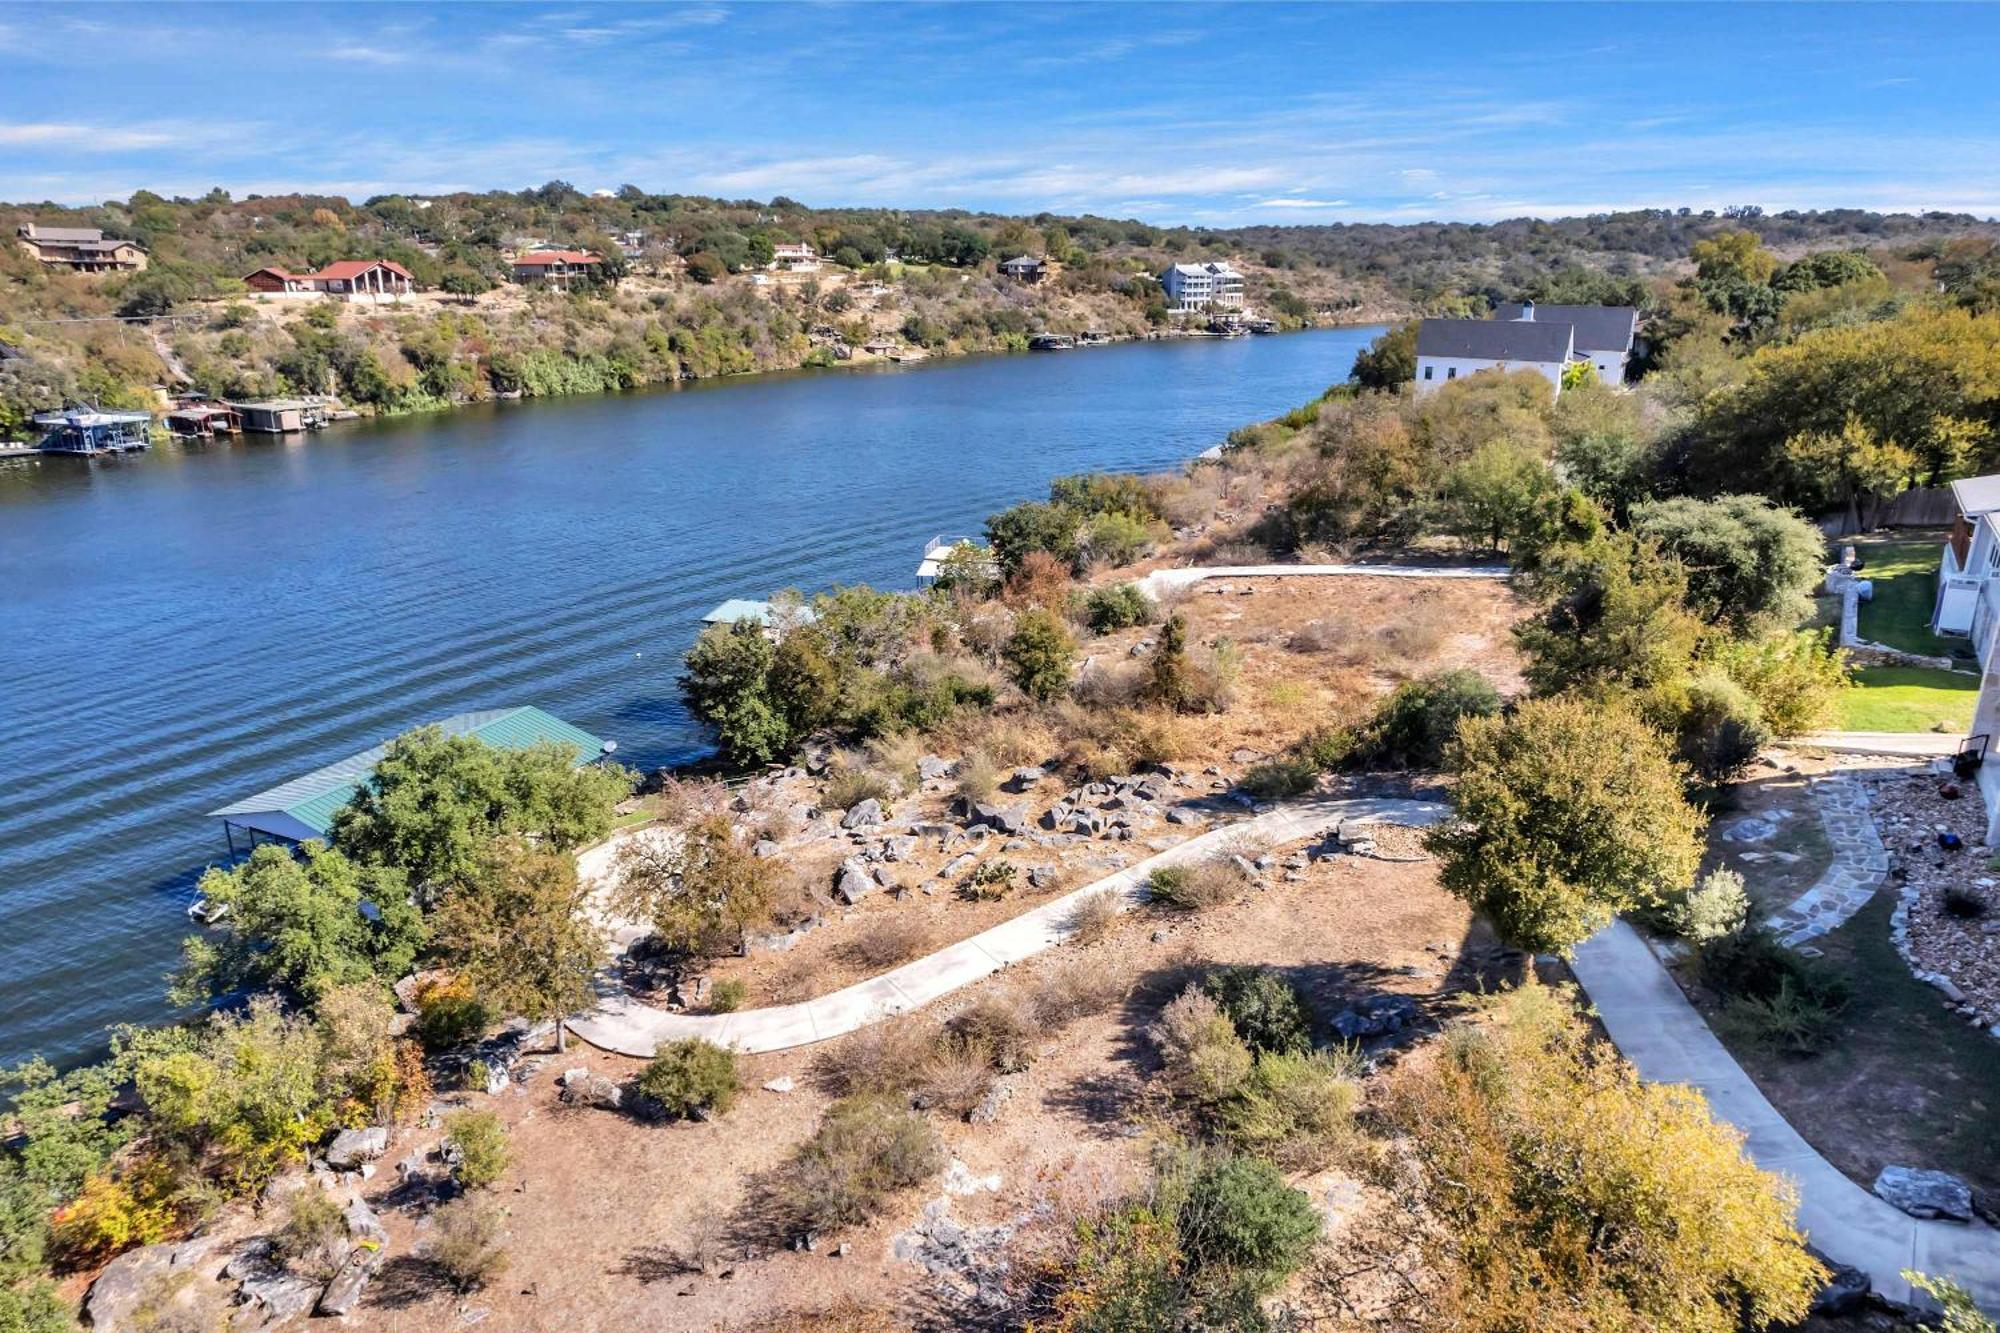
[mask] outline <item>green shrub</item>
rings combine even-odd
[[[480,1111],[459,1111],[447,1117],[444,1124],[446,1143],[455,1150],[459,1159],[454,1169],[455,1177],[468,1189],[477,1189],[492,1185],[505,1173],[511,1159],[505,1129],[496,1114]]]
[[[1201,988],[1230,1020],[1236,1032],[1253,1051],[1261,1053],[1303,1053],[1311,1048],[1310,1022],[1297,990],[1274,970],[1252,966],[1234,966],[1215,969],[1204,977]]]
[[[1678,937],[1700,945],[1741,931],[1748,920],[1749,901],[1742,876],[1732,869],[1721,867],[1710,872],[1666,911],[1666,926]]]
[[[1719,670],[1700,671],[1688,681],[1674,724],[1676,758],[1687,766],[1700,781],[1713,787],[1740,778],[1760,751],[1772,740],[1772,731],[1765,725],[1755,699],[1742,687]]]
[[[1720,1015],[1719,1024],[1729,1034],[1791,1056],[1810,1056],[1825,1050],[1840,1033],[1840,1009],[1845,999],[1831,1000],[1825,992],[1787,976],[1780,978],[1776,992],[1768,997],[1739,997],[1728,1002]]]
[[[346,1258],[350,1248],[346,1223],[341,1207],[313,1182],[309,1181],[286,1198],[284,1219],[274,1237],[274,1254],[290,1271],[322,1281],[330,1281]]]
[[[1237,785],[1258,800],[1288,799],[1306,794],[1317,788],[1321,769],[1311,758],[1301,755],[1275,758],[1255,765],[1245,772]]]
[[[1206,993],[1192,986],[1165,1007],[1150,1034],[1160,1051],[1165,1075],[1178,1094],[1211,1111],[1236,1098],[1251,1075],[1255,1059],[1229,1019]]]
[[[1500,712],[1501,700],[1497,690],[1476,671],[1460,669],[1439,672],[1401,685],[1382,705],[1356,742],[1349,762],[1402,768],[1435,769],[1443,765],[1446,748],[1455,735],[1459,721],[1465,717],[1490,717]]]
[[[969,874],[960,886],[960,896],[972,901],[998,901],[1013,889],[1018,869],[1011,863],[1004,861],[992,861],[981,865]]]
[[[734,1012],[742,1006],[748,995],[747,983],[738,979],[729,979],[713,983],[707,1003],[707,1011],[712,1014],[725,1014]]]
[[[1357,749],[1361,739],[1353,728],[1339,726],[1323,726],[1303,736],[1293,749],[1297,757],[1320,771],[1334,771],[1346,765]]]
[[[1135,584],[1125,583],[1093,590],[1085,603],[1087,625],[1094,633],[1103,634],[1146,623],[1154,613],[1154,604]]]
[[[881,1093],[845,1097],[828,1108],[817,1131],[788,1162],[758,1182],[765,1214],[772,1225],[787,1237],[830,1232],[869,1221],[879,1213],[892,1194],[920,1183],[942,1168],[947,1153],[930,1122],[901,1106],[896,1098]]]
[[[1843,1008],[1849,997],[1844,979],[1826,965],[1783,945],[1769,928],[1743,930],[1715,938],[1694,951],[1691,967],[1698,982],[1727,1000],[1775,1000],[1787,985],[1798,994],[1811,996],[1833,1009]]]
[[[1276,1287],[1303,1264],[1320,1234],[1321,1218],[1304,1192],[1289,1187],[1275,1166],[1251,1157],[1233,1156],[1201,1165],[1190,1178],[1176,1218],[1183,1252],[1195,1269],[1233,1274],[1265,1290]]]
[[[476,994],[470,982],[462,976],[452,976],[432,983],[421,990],[415,1000],[417,1013],[411,1030],[427,1051],[435,1053],[458,1049],[479,1037],[493,1021],[491,1010]]]
[[[1070,686],[1076,646],[1069,632],[1054,614],[1040,607],[1030,607],[1017,617],[1014,630],[1001,650],[1012,680],[1029,698],[1044,702],[1060,697]]]
[[[17,1285],[0,1284],[0,1333],[73,1333],[76,1327],[70,1307],[53,1284],[43,1278]]]
[[[688,1038],[659,1044],[654,1058],[638,1077],[638,1090],[661,1104],[672,1115],[686,1117],[701,1113],[726,1114],[733,1104],[739,1085],[733,1051],[697,1038]]]
[[[1831,630],[1821,629],[1749,639],[1724,639],[1708,649],[1708,660],[1748,692],[1755,701],[1764,722],[1780,738],[1800,735],[1831,725],[1838,716],[1841,695],[1848,685],[1848,669],[1841,651],[1834,645]]]
[[[1360,1140],[1354,1119],[1362,1093],[1353,1058],[1343,1053],[1315,1052],[1259,1054],[1248,1079],[1240,1085],[1236,1096],[1218,1106],[1219,1128],[1224,1138],[1239,1151],[1269,1160],[1287,1171],[1316,1171],[1349,1154]]]

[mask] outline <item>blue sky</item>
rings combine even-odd
[[[1549,217],[1638,206],[1934,208],[2000,215],[2000,5],[1149,5],[692,3],[683,5],[41,5],[0,10],[0,199],[87,202],[149,188],[163,193],[320,191],[351,196],[533,186],[544,181],[840,204],[1104,213],[1174,224]]]

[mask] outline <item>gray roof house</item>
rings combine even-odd
[[[1599,352],[1614,352],[1622,356],[1630,355],[1635,342],[1638,312],[1635,308],[1586,305],[1539,305],[1532,302],[1500,303],[1492,315],[1494,321],[1532,321],[1536,323],[1568,323],[1574,328],[1574,350],[1581,355]]]

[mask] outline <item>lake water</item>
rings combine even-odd
[[[89,1050],[110,1022],[159,1020],[196,876],[227,849],[209,810],[453,712],[532,702],[618,743],[620,760],[649,768],[699,755],[705,739],[679,703],[673,677],[703,613],[725,598],[856,582],[908,588],[924,542],[937,533],[976,533],[984,516],[1073,471],[1165,469],[1340,380],[1377,327],[1271,337],[1134,344],[883,369],[768,376],[644,394],[474,408],[449,415],[335,427],[311,436],[173,449],[97,464],[61,458],[0,470],[0,1064],[37,1052],[61,1062]]]

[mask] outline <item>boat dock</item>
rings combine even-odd
[[[152,413],[140,411],[106,411],[92,407],[72,407],[62,411],[37,414],[30,421],[45,433],[35,452],[90,457],[141,451],[151,447]]]

